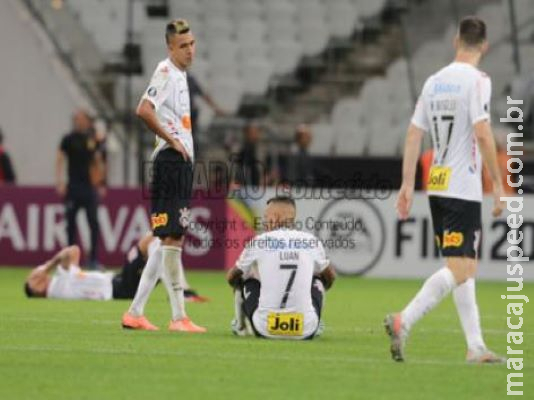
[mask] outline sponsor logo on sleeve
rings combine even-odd
[[[156,87],[152,86],[147,90],[147,93],[150,98],[151,97],[155,97],[157,95],[157,91]]]

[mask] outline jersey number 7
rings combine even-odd
[[[435,135],[434,140],[436,147],[437,153],[435,157],[435,164],[440,165],[444,163],[446,155],[447,155],[450,142],[454,125],[454,115],[442,115],[440,118],[442,122],[447,122],[449,123],[445,146],[442,150],[440,147],[440,133],[438,127],[438,117],[436,116],[432,117],[434,127],[434,131]],[[440,158],[439,153],[442,153]]]
[[[280,306],[281,309],[284,309],[286,307],[289,295],[289,294],[294,283],[295,278],[297,271],[297,267],[299,267],[295,264],[283,264],[279,266],[281,270],[287,270],[291,271],[290,275]]]

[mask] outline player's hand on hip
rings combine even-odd
[[[185,148],[179,140],[175,139],[172,142],[172,148],[178,152],[183,155],[185,161],[189,161],[189,156]]]
[[[408,218],[412,203],[413,199],[413,188],[402,185],[400,190],[396,202],[396,208],[398,217],[400,220],[404,220]]]
[[[499,187],[495,187],[493,197],[494,195],[494,204],[492,212],[493,217],[497,217],[501,215],[505,207],[505,203],[500,199],[505,195],[503,189],[501,185],[497,186]]]

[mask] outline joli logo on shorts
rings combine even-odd
[[[448,231],[444,232],[443,243],[443,248],[452,247],[459,247],[463,244],[464,236],[463,238],[463,233],[459,232],[450,232],[450,234]]]
[[[270,313],[268,316],[268,330],[269,334],[274,335],[297,336],[301,336],[303,333],[303,314],[299,313]]]
[[[152,214],[151,218],[152,228],[152,229],[156,229],[158,227],[162,226],[166,226],[168,222],[168,214],[166,213],[163,213],[159,214]]]

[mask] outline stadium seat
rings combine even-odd
[[[275,74],[285,74],[295,69],[302,53],[302,46],[295,40],[288,40],[280,38],[279,40],[270,42],[269,45],[269,56],[273,63]]]
[[[331,124],[324,122],[321,122],[310,125],[310,129],[312,133],[312,141],[309,148],[309,153],[312,155],[327,155],[331,154],[333,144],[334,134],[333,128]]]
[[[355,6],[348,0],[334,0],[330,2],[326,8],[326,20],[331,36],[336,37],[346,37],[351,35],[357,27],[359,29],[358,20],[358,15]]]
[[[188,20],[193,19],[199,19],[201,12],[201,7],[200,3],[196,0],[170,0],[170,18],[184,18]]]
[[[251,0],[232,0],[230,8],[230,14],[236,22],[243,21],[250,19],[260,19],[262,15],[263,10],[259,3],[255,1]]]
[[[394,156],[398,153],[399,138],[396,133],[399,131],[395,129],[391,115],[383,115],[383,118],[375,118],[372,120],[370,125],[367,125],[367,140],[366,147],[367,153],[373,156]]]
[[[302,46],[304,55],[311,56],[318,54],[327,47],[329,36],[329,30],[324,18],[318,16],[318,19],[297,19],[298,38]]]
[[[263,20],[259,18],[246,18],[248,19],[236,21],[235,26],[235,35],[237,40],[240,45],[249,44],[257,45],[258,44],[265,44],[266,34],[266,28]]]
[[[211,0],[205,0],[200,3],[201,5],[201,14],[206,20],[210,20],[213,18],[228,18],[230,15],[230,5],[227,0],[219,0],[215,1]]]
[[[228,19],[223,17],[216,17],[209,19],[209,23],[205,24],[202,29],[203,38],[209,43],[213,41],[228,40],[228,41],[232,40],[233,33],[233,27],[228,23]]]
[[[225,110],[234,114],[238,109],[243,93],[243,88],[241,82],[237,76],[232,76],[227,73],[223,74],[215,75],[210,78],[209,91],[212,95],[215,101]]]
[[[334,146],[336,155],[362,155],[366,141],[366,133],[361,124],[362,108],[362,104],[358,99],[350,97],[340,100],[334,107],[332,114],[332,121],[334,133]]]
[[[377,16],[381,13],[385,6],[387,0],[352,0],[355,4],[358,11],[359,16],[364,19],[372,17]]]
[[[273,66],[266,57],[250,57],[242,60],[239,64],[240,76],[244,89],[245,93],[249,94],[260,95],[265,93],[268,89],[270,77],[272,74]]]

